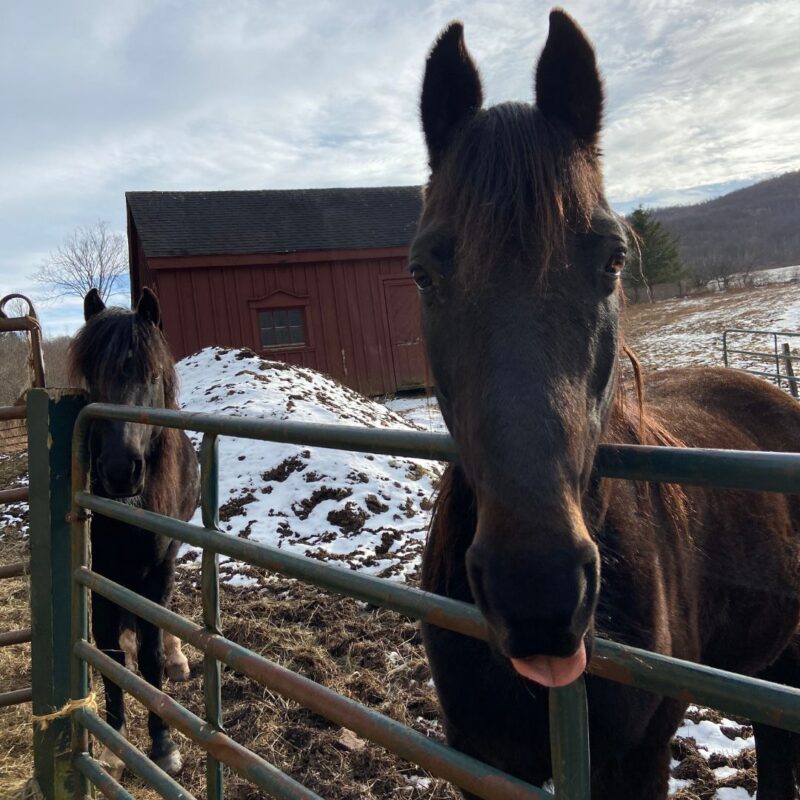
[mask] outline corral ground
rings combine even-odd
[[[278,662],[436,738],[441,738],[437,707],[416,624],[395,615],[282,578],[271,577],[245,566],[221,587],[223,630],[227,636]],[[333,800],[400,798],[458,798],[451,787],[226,669],[223,675],[224,726],[230,735],[320,794]],[[626,311],[627,338],[649,369],[688,364],[721,364],[721,331],[727,327],[747,327],[797,329],[800,318],[800,285],[792,283],[629,307]],[[681,800],[749,800],[757,783],[751,729],[741,720],[727,720],[709,709],[691,709],[673,744],[672,792]],[[23,797],[22,787],[31,774],[29,706],[0,710],[0,800]],[[175,598],[176,611],[198,621],[200,604],[195,554],[184,551]],[[20,579],[2,583],[2,631],[27,626],[28,582]],[[0,520],[0,565],[24,556],[26,515],[20,507]],[[0,649],[0,686],[6,691],[29,684],[29,645]],[[183,684],[167,684],[167,692],[202,717],[202,662],[198,652],[188,648],[193,680]],[[442,429],[434,402],[419,398],[388,403],[398,413],[424,429]],[[204,763],[201,752],[180,735],[176,735],[187,761],[180,780],[198,799],[204,796]],[[131,741],[146,751],[146,717],[140,705],[128,699]],[[0,459],[0,485],[8,487],[27,472],[24,457]],[[262,797],[258,790],[227,774],[227,796],[239,800]],[[135,797],[150,800],[157,796],[131,776],[125,780]],[[233,534],[258,533],[245,515],[235,515]],[[416,537],[416,521],[403,519],[412,540]],[[413,584],[413,570],[406,569],[406,579]],[[250,372],[243,380],[256,381]],[[293,479],[300,488],[298,472]]]

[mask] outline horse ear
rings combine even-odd
[[[421,98],[421,113],[422,125],[429,155],[429,163],[432,170],[436,168],[458,125],[465,119],[472,116],[480,109],[483,99],[479,74],[464,44],[462,22],[453,22],[440,34],[427,59]]]
[[[136,314],[143,319],[150,322],[158,328],[163,330],[160,306],[157,296],[150,288],[144,287],[136,309]]]
[[[97,289],[93,288],[85,295],[84,302],[84,318],[87,322],[90,318],[103,311],[106,307]]]
[[[596,63],[595,53],[588,39],[581,29],[567,13],[560,9],[553,9],[550,14],[550,24],[548,37],[536,69],[535,80],[536,103],[544,116],[561,121],[580,140],[589,145],[595,145],[601,128],[603,107],[603,87]]]

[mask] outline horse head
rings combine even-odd
[[[70,350],[71,372],[83,381],[91,401],[154,408],[175,407],[177,378],[167,344],[161,331],[161,317],[158,299],[153,292],[145,288],[135,310],[106,307],[96,289],[89,291],[84,300],[85,324],[76,335]],[[103,419],[93,421],[89,439],[93,483],[110,497],[133,497],[141,494],[145,485],[148,464],[158,449],[162,428],[153,425]]]
[[[535,104],[506,103],[483,110],[480,76],[464,44],[462,26],[455,22],[443,32],[428,57],[422,91],[421,115],[431,171],[417,234],[410,253],[410,270],[420,292],[424,334],[441,410],[458,449],[458,466],[474,496],[477,525],[467,557],[469,586],[489,624],[493,644],[521,674],[548,687],[570,683],[585,669],[600,581],[598,549],[592,535],[597,500],[591,491],[594,457],[615,399],[619,336],[620,276],[626,253],[626,231],[604,198],[598,146],[604,93],[591,44],[570,17],[558,9],[551,13],[549,35],[535,71]]]

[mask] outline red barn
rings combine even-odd
[[[137,299],[144,285],[155,289],[163,306],[165,334],[177,359],[210,345],[251,348],[266,357],[315,368],[370,396],[426,385],[426,364],[421,343],[417,291],[405,268],[421,205],[420,187],[386,187],[382,188],[198,192],[130,192],[126,193],[132,296]]]

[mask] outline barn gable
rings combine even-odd
[[[146,285],[156,290],[163,304],[166,335],[178,359],[208,345],[248,346],[268,358],[309,366],[331,375],[357,390],[374,395],[425,385],[427,372],[419,334],[419,313],[416,291],[406,271],[407,254],[421,208],[420,187],[382,187],[378,188],[205,192],[132,192],[126,193],[132,294],[135,299]]]

